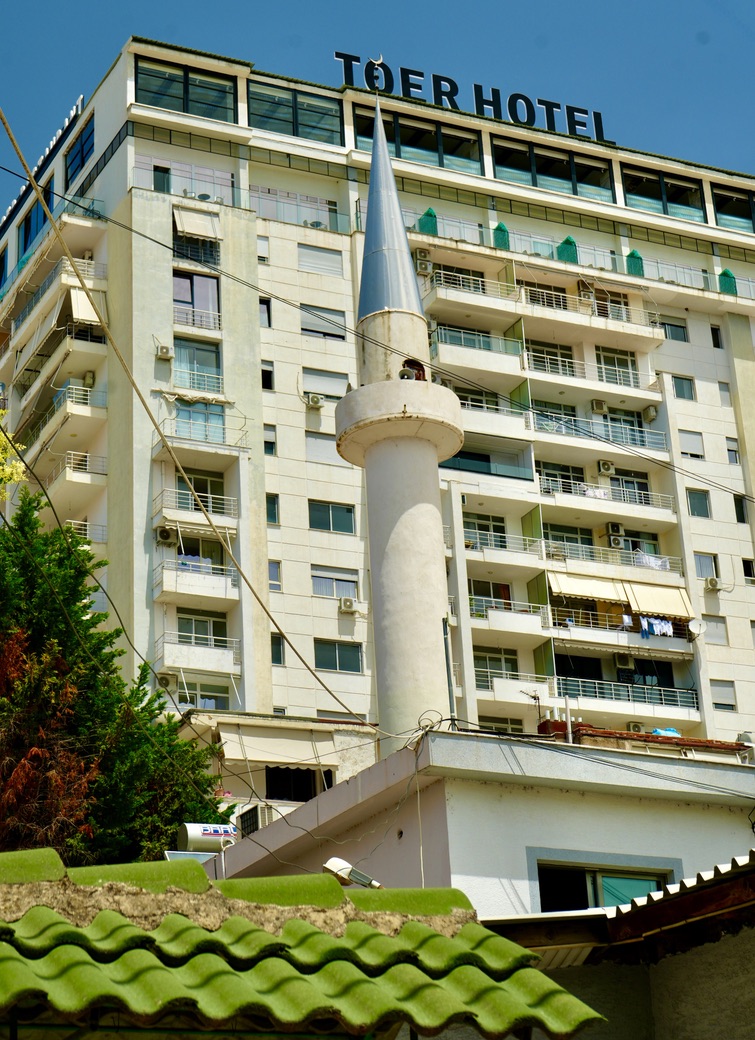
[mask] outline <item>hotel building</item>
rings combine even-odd
[[[222,537],[211,529],[109,348],[93,307],[28,185],[8,209],[0,227],[0,369],[6,429],[16,437],[60,516],[109,561],[102,577],[133,641],[196,723],[224,739],[230,759],[242,763],[315,763],[299,775],[313,792],[375,760],[372,738],[343,706],[370,724],[377,719],[366,508],[362,471],[342,459],[336,447],[335,405],[360,380],[356,322],[375,106],[375,94],[357,87],[328,88],[256,71],[252,64],[132,37],[86,104],[80,104],[35,170],[48,205],[153,414]],[[459,726],[516,734],[578,721],[611,731],[675,730],[685,737],[731,740],[755,727],[755,556],[750,458],[755,426],[745,404],[755,394],[755,178],[592,140],[386,94],[380,106],[427,322],[432,370],[422,374],[455,390],[462,405],[464,447],[439,467],[448,585],[447,647],[451,701]],[[229,557],[228,548],[292,642],[342,704],[335,701],[281,640]],[[260,794],[287,800],[279,769]],[[123,672],[134,675],[139,662],[126,647]]]

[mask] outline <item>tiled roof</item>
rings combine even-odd
[[[51,1022],[98,1022],[100,1027],[179,1023],[244,1031],[301,1031],[364,1036],[406,1022],[422,1035],[435,1035],[454,1023],[466,1023],[491,1040],[531,1024],[553,1037],[567,1037],[599,1016],[532,967],[533,954],[479,925],[465,896],[453,890],[342,890],[334,877],[318,875],[210,883],[198,863],[192,861],[66,870],[53,852],[43,851],[0,854],[0,1021],[14,1013]]]

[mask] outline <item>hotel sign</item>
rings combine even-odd
[[[473,87],[474,113],[502,120],[507,118],[515,124],[531,127],[541,124],[547,130],[564,132],[606,143],[613,143],[604,136],[601,112],[542,98],[533,99],[522,93],[513,93],[505,97],[497,87],[487,88],[475,83]],[[360,56],[334,51],[334,58],[342,63],[344,85],[355,86],[355,70],[363,65],[362,73],[365,87],[389,94],[398,93],[407,99],[431,101],[438,106],[459,110],[457,99],[459,87],[455,80],[446,76],[400,67],[396,75],[381,57],[376,60],[369,59],[363,64]]]

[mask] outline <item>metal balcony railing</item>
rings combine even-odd
[[[626,504],[676,511],[674,498],[669,495],[611,486],[589,484],[560,477],[539,476],[541,494],[566,494]]]
[[[492,691],[494,687],[494,679],[502,679],[527,684],[547,684],[551,690],[551,693],[555,692],[555,681],[553,677],[529,673],[523,673],[515,671],[508,671],[503,669],[475,668],[475,685],[478,690]]]
[[[548,609],[546,605],[500,599],[493,597],[478,596],[470,595],[469,600],[470,617],[475,618],[487,618],[490,610],[505,611],[520,614],[538,615],[544,625],[548,625]]]
[[[201,443],[239,448],[248,448],[248,433],[245,420],[233,420],[227,417],[219,423],[214,422],[212,417],[181,417],[164,419],[159,426],[165,436]],[[155,434],[153,443],[158,443],[160,438]]]
[[[222,394],[224,390],[224,380],[221,374],[202,372],[192,369],[178,368],[174,367],[173,372],[173,381],[175,386],[203,392]]]
[[[633,426],[626,426],[616,422],[585,419],[539,411],[533,413],[534,429],[541,432],[577,437],[585,437],[624,446],[646,448],[663,451],[667,450],[666,433]]]
[[[633,369],[619,368],[605,364],[588,364],[582,361],[566,357],[560,357],[527,348],[522,354],[523,368],[529,372],[551,374],[561,377],[601,382],[613,386],[621,386],[639,389],[657,388],[657,378],[654,373],[642,374]]]
[[[187,305],[174,303],[174,323],[209,330],[220,330],[222,326],[220,313],[212,311],[197,309]]]
[[[73,267],[67,257],[63,257],[56,264],[37,289],[25,306],[12,322],[11,327],[11,335],[15,334],[61,274],[65,272],[74,273]],[[107,266],[83,259],[74,258],[80,273],[86,278],[98,278],[103,279],[107,277]]]
[[[557,676],[557,694],[562,697],[582,697],[651,705],[699,710],[698,693],[694,690],[681,690],[656,686],[634,685],[598,680],[583,679]]]
[[[227,650],[233,652],[233,664],[241,664],[241,639],[191,633],[166,632],[156,640],[155,647],[156,660],[162,659],[164,652],[164,644],[192,646],[218,650]]]
[[[521,287],[513,283],[504,283],[478,276],[440,270],[432,271],[429,281],[430,285],[434,287],[456,290],[503,299],[518,300],[521,295]]]
[[[87,521],[67,520],[66,527],[72,529],[76,534],[90,542],[103,543],[107,542],[107,530],[106,525],[94,524]]]
[[[464,535],[465,548],[470,551],[478,551],[487,548],[542,555],[542,539],[498,533],[489,531],[472,530],[464,528]]]
[[[517,356],[522,354],[523,345],[520,340],[494,336],[481,332],[476,332],[444,326],[438,326],[431,338],[431,347],[436,357],[438,345],[462,346],[466,348]]]
[[[641,624],[638,616],[631,613],[623,614],[619,620],[616,614],[610,614],[585,610],[551,606],[551,618],[554,626],[596,629],[607,631],[641,633]],[[688,625],[681,621],[672,619],[671,622],[674,638],[690,641],[690,637]],[[651,638],[662,642],[667,636],[656,636],[651,632]]]
[[[579,560],[615,566],[626,566],[644,568],[659,571],[667,571],[678,574],[683,574],[682,562],[680,558],[653,554],[636,550],[612,548],[555,541],[544,541],[545,555],[546,560]]]
[[[94,456],[87,453],[75,452],[67,452],[54,468],[45,480],[45,487],[49,489],[61,473],[66,470],[71,470],[72,472],[103,475],[107,474],[107,458]]]
[[[502,398],[496,401],[490,400],[490,395],[484,397],[481,391],[480,397],[474,396],[474,392],[464,390],[460,399],[460,406],[465,410],[489,412],[498,414],[515,416],[521,418],[524,414],[522,409],[509,406]]]
[[[229,578],[233,587],[239,587],[238,572],[235,567],[215,564],[207,559],[191,556],[180,556],[175,559],[164,560],[157,565],[153,573],[154,583],[158,585],[164,572],[177,572],[198,575]]]
[[[448,596],[448,612],[451,617],[457,617],[456,602],[456,598],[453,596]]]
[[[103,408],[107,407],[107,395],[105,391],[96,391],[85,387],[67,386],[57,392],[52,404],[39,421],[28,433],[23,433],[22,439],[28,448],[36,442],[44,429],[62,407],[68,403],[75,405]]]
[[[208,239],[188,238],[181,235],[173,234],[173,258],[180,260],[187,260],[214,267],[218,266],[220,262],[220,244],[217,240]]]
[[[153,504],[153,516],[165,509],[174,509],[201,512],[193,494],[187,490],[165,489],[155,497]],[[238,499],[230,497],[199,493],[197,496],[200,500],[209,514],[215,514],[233,518],[238,518]]]

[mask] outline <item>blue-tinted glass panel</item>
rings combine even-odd
[[[713,187],[713,196],[716,215],[716,221],[719,226],[751,233],[753,232],[753,218],[752,197],[747,193],[739,193]]]
[[[479,139],[476,135],[465,134],[443,128],[441,132],[444,168],[475,174],[481,174],[481,161]]]
[[[341,129],[341,107],[338,100],[296,92],[295,96],[296,112],[296,135],[309,139],[337,145],[342,144]]]
[[[186,111],[195,115],[227,122],[235,122],[234,81],[230,78],[215,76],[193,70],[188,70],[187,81],[188,93]]]
[[[137,59],[137,75],[136,102],[181,112],[184,108],[184,73],[183,68]]]
[[[292,136],[294,135],[294,110],[293,91],[283,88],[269,86],[249,82],[248,93],[249,125],[261,129]]]
[[[92,116],[67,152],[65,161],[66,169],[66,188],[70,185],[94,152],[94,117]]]
[[[523,143],[503,140],[493,140],[493,147],[495,178],[528,185],[532,185],[532,175],[529,146]]]

